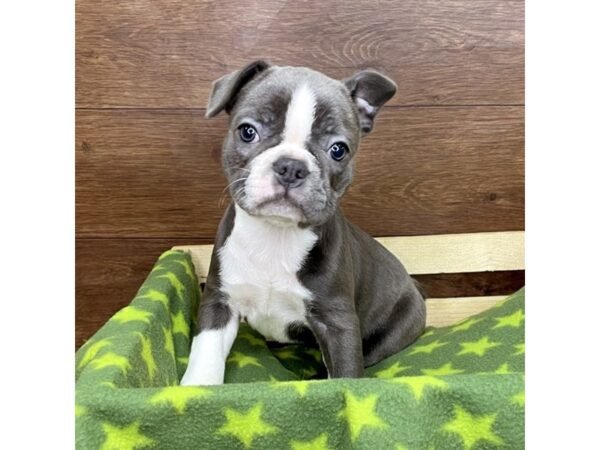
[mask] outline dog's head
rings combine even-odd
[[[362,71],[349,78],[339,81],[307,68],[271,66],[263,61],[256,61],[215,81],[206,114],[210,118],[224,110],[230,115],[229,129],[223,145],[223,165],[230,184],[229,188],[234,201],[249,214],[264,217],[276,222],[298,224],[302,226],[318,225],[325,222],[333,215],[339,200],[351,182],[353,175],[353,159],[357,151],[361,136],[372,131],[374,118],[381,107],[395,94],[396,86],[392,80],[375,71]]]

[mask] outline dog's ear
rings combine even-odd
[[[245,67],[224,76],[218,79],[213,83],[212,90],[207,107],[206,114],[207,118],[213,117],[223,110],[229,113],[235,102],[237,95],[242,88],[259,73],[267,69],[270,65],[260,59],[249,64]]]
[[[382,106],[396,94],[397,86],[391,79],[376,71],[372,70],[365,70],[357,73],[351,77],[343,80],[342,81],[350,91],[351,96],[358,108],[361,131],[366,134],[372,130],[374,119]]]

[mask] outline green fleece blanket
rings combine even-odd
[[[318,350],[297,345],[270,347],[261,336],[242,323],[227,364],[225,385],[212,387],[180,387],[178,382],[186,366],[200,293],[190,257],[183,252],[169,251],[162,255],[130,305],[117,312],[76,354],[76,443],[78,449],[274,449],[524,449],[524,289],[497,307],[450,327],[428,329],[418,341],[403,351],[366,370],[368,378],[321,380],[324,370]]]

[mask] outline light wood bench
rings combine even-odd
[[[399,237],[383,237],[377,239],[402,261],[409,273],[414,275],[429,274],[482,272],[487,271],[523,270],[525,266],[524,259],[524,231],[511,231],[509,232],[495,232]],[[443,326],[452,324],[489,308],[505,298],[505,296],[484,296],[478,297],[443,298],[428,298],[426,302],[427,308],[427,324],[431,326]],[[190,254],[200,282],[205,282],[208,271],[213,245],[188,245],[172,247],[176,249],[183,250]]]

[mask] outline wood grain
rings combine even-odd
[[[426,320],[427,326],[432,326],[439,327],[452,325],[466,318],[484,311],[496,305],[507,297],[505,296],[491,296],[487,297],[444,298],[442,299],[429,298],[426,303],[427,311],[427,318]]]
[[[422,108],[389,108],[383,110],[372,134],[363,141],[358,155],[355,182],[342,203],[346,216],[373,235],[420,235],[508,230],[522,230],[524,226],[524,130],[522,107],[426,107]],[[76,133],[76,169],[77,237],[214,237],[217,225],[225,206],[218,205],[226,184],[220,165],[220,148],[226,125],[226,117],[207,120],[195,111],[78,111]]]
[[[213,80],[257,58],[265,58],[275,64],[308,66],[323,71],[333,77],[344,78],[359,69],[370,67],[383,70],[399,84],[400,88],[391,105],[524,104],[524,0],[456,0],[352,1],[323,3],[316,0],[297,2],[274,0],[255,2],[152,0],[109,1],[76,0],[76,103],[79,108],[115,107],[189,108],[205,106]]]

